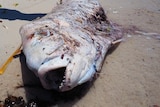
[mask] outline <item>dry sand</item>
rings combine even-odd
[[[60,101],[53,106],[58,107],[160,107],[160,36],[153,36],[135,35],[125,35],[124,40],[116,49],[108,54],[105,61],[101,72],[99,77],[93,84],[87,92],[79,99],[74,99],[71,101],[65,101],[67,102]],[[51,11],[51,10],[56,4],[57,0],[0,0],[0,6],[1,4],[0,13],[0,65],[4,64],[3,63],[19,45],[21,43],[21,39],[19,33],[19,29],[21,25],[26,23],[35,17],[40,16]],[[153,32],[160,33],[160,0],[100,0],[100,1],[106,12],[108,17],[111,21],[115,22],[121,25],[125,28],[129,28],[131,26],[135,26],[142,30],[149,32]],[[0,100],[4,100],[7,96],[7,94],[11,94],[17,96],[21,96],[29,98],[28,96],[38,96],[42,98],[47,99],[54,100],[53,96],[51,97],[49,93],[51,93],[40,90],[38,94],[34,86],[31,90],[29,91],[25,88],[20,88],[16,89],[15,87],[22,84],[27,81],[29,83],[36,83],[37,80],[33,81],[31,80],[33,77],[30,72],[23,72],[28,70],[25,65],[23,57],[21,57],[13,60],[3,75],[0,75]],[[6,11],[2,10],[4,9],[9,9]]]

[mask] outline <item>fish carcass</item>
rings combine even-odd
[[[82,84],[92,79],[96,72],[101,70],[102,65],[106,54],[108,50],[114,43],[122,38],[122,33],[119,29],[109,22],[102,7],[97,0],[65,0],[62,4],[58,5],[49,13],[45,16],[39,19],[32,21],[28,24],[24,25],[20,28],[20,34],[22,38],[23,52],[26,57],[26,61],[28,66],[35,74],[39,78],[41,82],[43,87],[47,89],[52,89],[60,91],[67,91],[72,89],[78,85]]]

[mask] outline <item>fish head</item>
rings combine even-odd
[[[26,58],[26,62],[28,66],[35,74],[39,78],[41,82],[43,87],[46,89],[53,89],[59,91],[67,91],[72,89],[77,86],[82,84],[92,79],[92,78],[96,71],[95,63],[95,59],[96,51],[95,47],[90,44],[86,45],[73,45],[74,40],[66,37],[65,35],[52,29],[49,29],[49,25],[47,26],[42,27],[42,25],[33,24],[39,26],[35,28],[29,26],[34,26],[29,24],[25,26],[23,26],[20,30],[20,34],[22,37],[23,47],[23,51]]]

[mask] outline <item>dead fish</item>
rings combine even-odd
[[[20,34],[22,38],[23,51],[26,57],[26,61],[28,66],[35,74],[40,80],[44,88],[48,89],[52,89],[60,91],[67,91],[72,89],[78,85],[80,85],[92,79],[97,71],[100,71],[106,54],[109,48],[115,43],[120,42],[123,34],[120,29],[109,22],[103,9],[99,2],[96,0],[67,0],[53,9],[52,11],[45,16],[37,20],[35,20],[25,25],[20,28]]]

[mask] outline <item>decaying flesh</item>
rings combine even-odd
[[[109,49],[113,43],[119,42],[122,37],[121,31],[109,22],[107,18],[103,9],[97,0],[66,0],[66,1],[54,8],[52,12],[41,18],[37,20],[31,22],[21,27],[20,34],[22,38],[23,46],[23,51],[26,57],[26,61],[28,66],[39,78],[44,88],[49,89],[54,89],[60,91],[65,91],[70,90],[75,87],[92,79],[94,75],[97,71],[100,71],[106,54]]]

